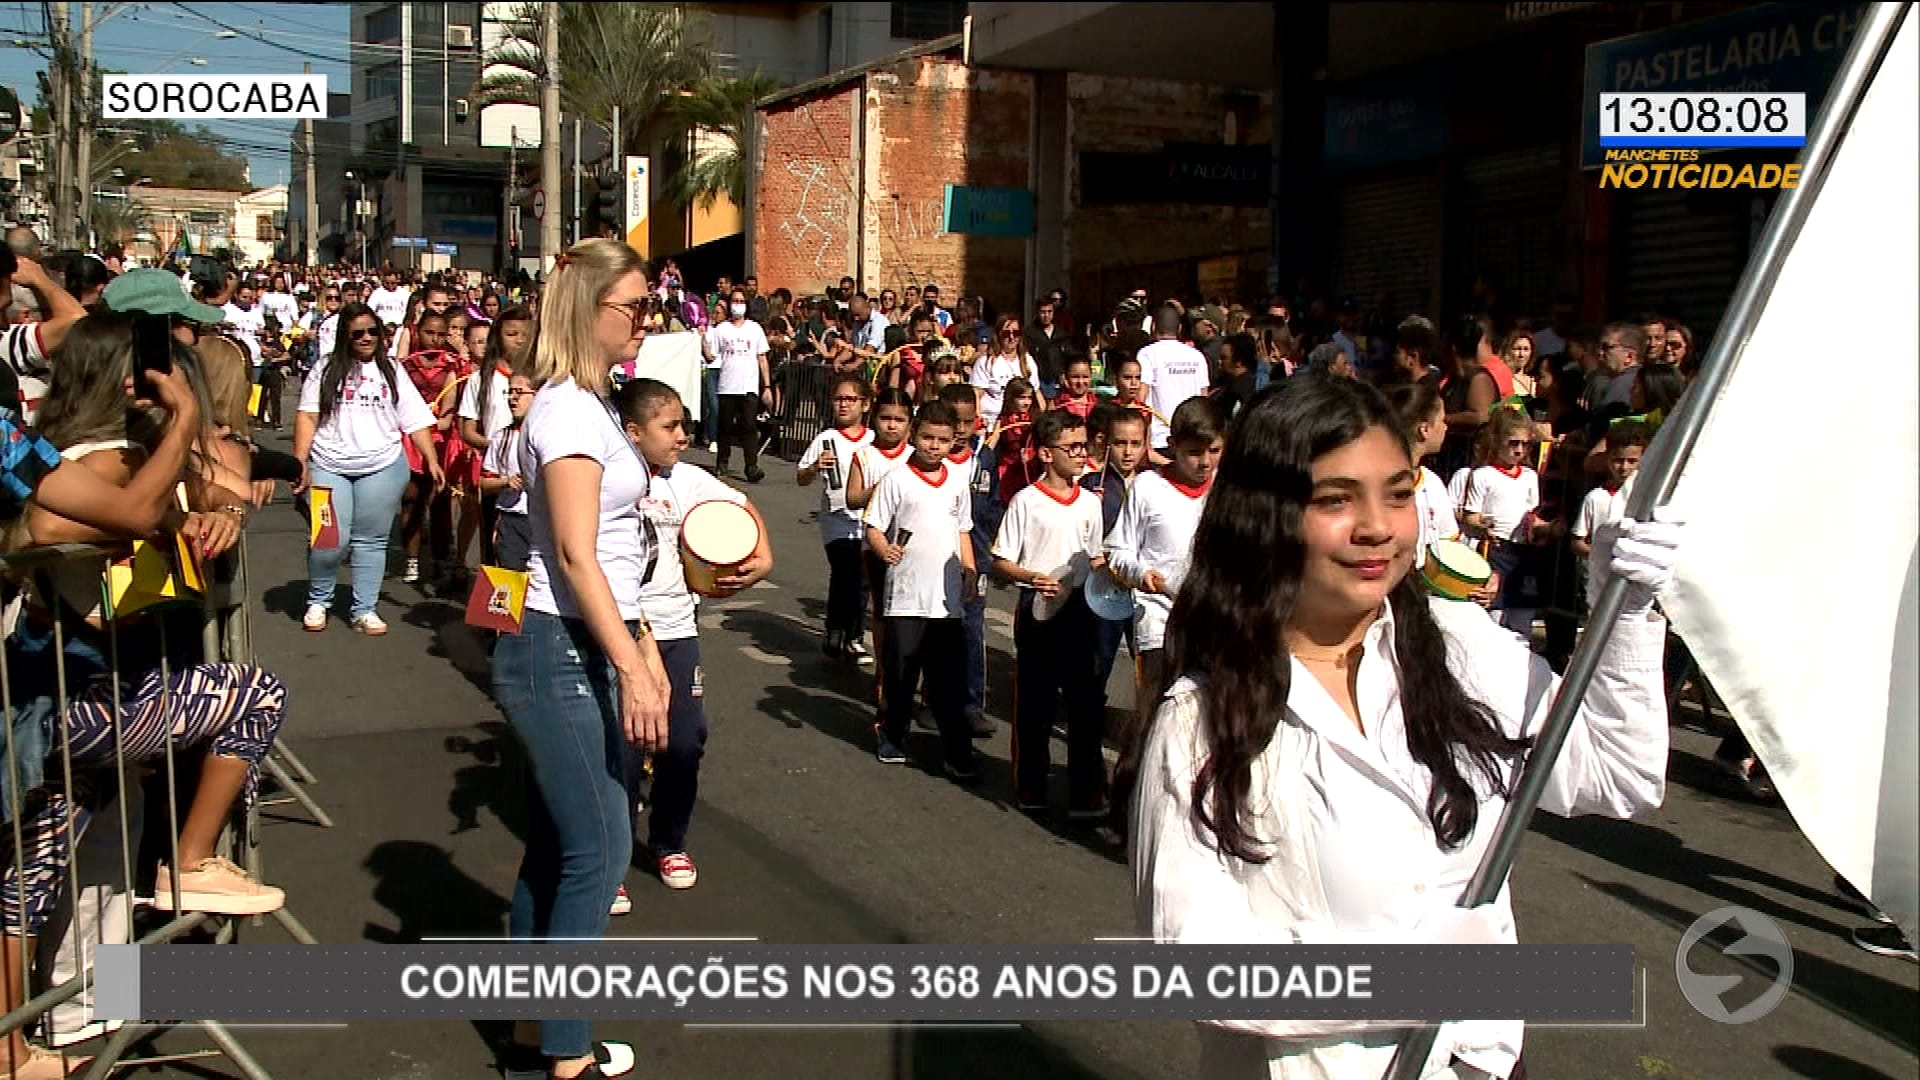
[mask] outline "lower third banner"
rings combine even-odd
[[[1416,1022],[1494,1019],[1565,1023],[1620,1023],[1635,1020],[1633,952],[1629,945],[1400,946],[968,945],[812,945],[623,943],[616,939],[592,944],[527,944],[256,946],[200,949],[108,944],[97,948],[97,1016],[109,1020],[195,1019],[272,1022],[433,1019],[662,1018],[704,1022],[1016,1021],[1050,1019],[1369,1019]]]

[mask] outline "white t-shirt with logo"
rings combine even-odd
[[[298,323],[299,313],[296,298],[290,293],[267,292],[260,295],[257,306],[265,312],[273,315],[283,331],[290,331]]]
[[[1540,504],[1538,477],[1534,470],[1523,465],[1509,471],[1493,465],[1485,465],[1474,469],[1468,480],[1462,507],[1466,512],[1486,515],[1494,521],[1489,534],[1498,541],[1517,541],[1522,520]]]
[[[390,290],[383,287],[374,290],[367,297],[366,303],[385,324],[396,327],[404,320],[411,293],[407,290],[398,288]]]
[[[763,328],[749,320],[737,326],[730,322],[719,323],[707,331],[709,343],[719,363],[719,375],[717,391],[718,395],[758,395],[761,389],[760,381],[759,358],[770,350]]]
[[[518,448],[523,438],[522,429],[509,425],[492,435],[482,461],[482,475],[505,478],[521,475]],[[527,512],[524,492],[508,487],[503,489],[494,497],[497,511],[525,516]]]
[[[1209,365],[1205,355],[1189,345],[1174,339],[1163,339],[1142,347],[1137,354],[1143,380],[1148,386],[1147,403],[1156,415],[1151,418],[1149,440],[1152,448],[1166,447],[1171,430],[1162,416],[1170,420],[1175,410],[1191,398],[1206,395],[1210,387]]]
[[[837,484],[830,484],[828,475],[823,471],[815,479],[822,489],[819,521],[823,543],[861,539],[864,535],[859,512],[847,507],[846,488],[855,457],[874,440],[871,430],[862,425],[850,430],[828,428],[814,438],[798,463],[800,469],[815,468],[827,446],[832,447],[837,463],[835,469]],[[863,476],[871,488],[876,481],[865,477],[863,466]]]
[[[865,511],[865,525],[881,532],[895,543],[902,531],[910,533],[901,561],[887,569],[884,616],[955,619],[963,617],[960,544],[972,528],[971,495],[965,471],[943,463],[933,474],[923,473],[909,463],[892,471],[881,481]]]
[[[223,307],[224,323],[234,329],[235,335],[248,350],[253,364],[258,365],[263,357],[259,333],[265,328],[265,315],[258,303],[247,309],[241,309],[236,303],[230,302]]]
[[[1142,652],[1162,648],[1173,601],[1188,569],[1191,550],[1206,500],[1206,490],[1191,490],[1175,484],[1160,472],[1142,472],[1131,485],[1115,525],[1105,544],[1109,566],[1121,580],[1139,583],[1148,571],[1157,571],[1165,578],[1168,595],[1134,592],[1136,648]]]
[[[1013,379],[1032,369],[1031,359],[1027,357],[1023,368],[1022,358],[1000,355],[981,357],[975,361],[969,376],[969,384],[980,389],[979,417],[985,430],[992,430],[1003,410],[1006,385]]]
[[[1061,583],[1064,595],[1083,586],[1091,569],[1091,560],[1103,553],[1103,517],[1100,497],[1075,484],[1065,500],[1035,482],[1022,489],[1009,503],[991,552],[994,557],[1045,575]],[[1044,619],[1059,605],[1043,602],[1037,592],[1032,594],[1034,614]]]
[[[317,353],[314,363],[322,364],[331,356],[335,348],[339,327],[339,314],[335,312],[321,320],[315,333]]]
[[[577,456],[597,461],[604,471],[600,482],[596,556],[623,620],[640,619],[642,583],[650,553],[644,535],[640,502],[648,493],[651,478],[605,400],[568,378],[540,389],[522,425],[523,434],[519,454],[531,527],[527,609],[574,619],[581,614],[568,586],[556,565],[550,516],[539,474],[543,464]]]
[[[905,464],[913,453],[910,442],[903,441],[890,452],[870,443],[862,448],[855,456],[860,464],[864,485],[869,492],[876,492],[880,483],[885,477]]]
[[[1626,502],[1623,488],[1612,492],[1603,486],[1592,489],[1584,498],[1569,534],[1590,543],[1594,534],[1603,526],[1617,522],[1624,517]],[[1590,598],[1597,598],[1599,572],[1589,558],[1585,567],[1587,594]]]
[[[434,416],[409,378],[396,367],[391,388],[376,361],[366,360],[346,374],[334,412],[317,427],[310,449],[310,464],[345,477],[365,476],[382,470],[403,454],[402,440],[411,432],[434,426]],[[319,415],[325,365],[314,365],[303,382],[297,411]]]
[[[1417,559],[1422,566],[1428,550],[1436,540],[1457,538],[1460,531],[1454,505],[1446,487],[1432,471],[1422,465],[1415,490],[1415,500],[1420,526]]]
[[[665,472],[655,472],[640,507],[655,536],[655,554],[649,558],[653,570],[642,589],[642,604],[658,641],[681,640],[697,636],[696,616],[699,599],[687,586],[679,545],[682,524],[691,508],[710,501],[723,501],[745,506],[746,497],[698,466],[682,461]]]
[[[486,421],[481,430],[482,435],[491,441],[495,434],[512,424],[511,405],[508,399],[510,374],[496,366],[491,378],[487,380],[488,406]],[[460,393],[457,414],[460,418],[480,422],[479,401],[480,374],[477,370],[474,375],[465,380]]]

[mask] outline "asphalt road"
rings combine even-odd
[[[915,736],[920,768],[885,768],[873,760],[864,672],[818,656],[826,563],[810,516],[818,492],[797,490],[784,463],[768,462],[769,479],[749,491],[772,527],[777,567],[765,586],[702,613],[711,736],[690,844],[702,875],[695,891],[673,894],[639,871],[628,879],[636,909],[612,928],[628,936],[739,935],[786,943],[1070,943],[1133,932],[1127,871],[1119,858],[1064,822],[1031,820],[1011,807],[1005,730],[982,746],[991,758],[984,786],[970,792],[937,778],[931,736]],[[1526,1055],[1535,1078],[1914,1077],[1920,1028],[1916,967],[1856,950],[1844,934],[1864,922],[1836,902],[1827,869],[1784,812],[1737,799],[1709,764],[1718,731],[1685,716],[1676,725],[1667,805],[1641,822],[1540,819],[1513,882],[1524,941],[1632,943],[1647,977],[1642,1024],[1623,1028],[1530,1028]],[[289,682],[293,702],[284,735],[322,778],[312,789],[338,822],[330,831],[305,822],[296,807],[270,809],[265,849],[269,879],[290,889],[292,911],[327,943],[502,934],[525,814],[514,749],[486,692],[485,652],[460,619],[464,597],[430,598],[390,578],[382,611],[394,630],[386,639],[362,639],[337,622],[323,635],[302,633],[304,527],[282,500],[251,528],[256,654]],[[1014,1030],[879,1029],[716,1031],[658,1021],[602,1024],[600,1035],[634,1041],[644,1077],[1173,1077],[1193,1073],[1197,1044],[1188,1025],[1162,1022],[1036,1023]],[[242,1029],[236,1032],[275,1077],[432,1079],[489,1076],[497,1023]],[[1776,919],[1796,949],[1794,990],[1771,1016],[1741,1028],[1711,1023],[1686,1004],[1674,979],[1676,943],[1696,917],[1733,903]],[[1009,704],[1007,594],[995,594],[989,712]],[[206,1046],[205,1036],[186,1028],[155,1039],[162,1050]],[[198,1077],[230,1067],[216,1059],[161,1074]],[[1751,972],[1729,1001],[1764,990],[1769,974]],[[272,924],[243,931],[246,942],[286,941]],[[1693,966],[1739,972],[1715,953]],[[1116,707],[1129,704],[1116,679]]]

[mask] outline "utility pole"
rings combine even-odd
[[[580,117],[576,115],[573,148],[573,195],[572,218],[572,242],[577,243],[582,239],[581,226],[581,184],[583,165],[581,160],[582,148],[582,122]]]
[[[626,175],[624,163],[620,105],[611,106],[612,133],[611,144],[611,177],[619,194],[617,215],[619,220],[611,223],[619,239],[626,243],[625,214],[629,196],[626,190]]]
[[[304,182],[305,198],[304,217],[305,227],[303,231],[305,262],[307,266],[317,265],[317,225],[318,205],[316,183],[315,143],[314,120],[308,117],[304,122]],[[311,62],[303,64],[303,72],[311,75]]]
[[[553,0],[543,4],[542,55],[545,71],[541,110],[542,130],[541,183],[546,209],[541,221],[541,257],[543,271],[551,271],[554,259],[562,252],[562,233],[559,209],[563,195],[561,184],[561,145],[559,25],[559,4]]]
[[[54,159],[53,221],[50,240],[58,248],[70,247],[73,223],[74,125],[70,106],[72,71],[72,47],[68,34],[69,27],[67,5],[63,0],[56,0],[45,7],[49,40],[53,54],[49,67],[54,109],[52,138]]]
[[[92,159],[93,126],[95,118],[91,100],[92,64],[93,3],[83,2],[81,6],[80,59],[78,74],[78,95],[72,107],[76,119],[75,128],[78,137],[74,140],[77,154],[76,177],[78,185],[78,207],[76,218],[80,247],[92,249],[93,231],[90,212],[93,198]]]
[[[510,127],[509,167],[503,204],[506,211],[505,227],[507,268],[518,269],[519,214],[516,200],[517,184],[517,126]]]

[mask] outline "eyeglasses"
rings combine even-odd
[[[857,404],[865,400],[858,396],[836,396],[832,398],[832,402],[836,404]]]
[[[355,340],[366,338],[375,338],[379,336],[380,331],[376,328],[362,328],[358,329],[350,329],[348,333],[349,338]]]
[[[1071,444],[1059,444],[1048,448],[1053,450],[1077,457],[1088,456],[1089,448],[1085,442]]]
[[[646,298],[637,298],[629,301],[621,302],[602,301],[602,306],[627,311],[631,324],[632,330],[637,332],[644,328],[646,313]]]
[[[529,389],[508,389],[505,395],[511,400],[517,399],[521,397],[534,395],[536,391]]]
[[[1531,445],[1531,440],[1527,439],[1513,439],[1506,442],[1507,447],[1518,447],[1523,448]]]
[[[336,302],[340,300],[340,296],[336,294],[328,294],[322,298],[330,302]]]

